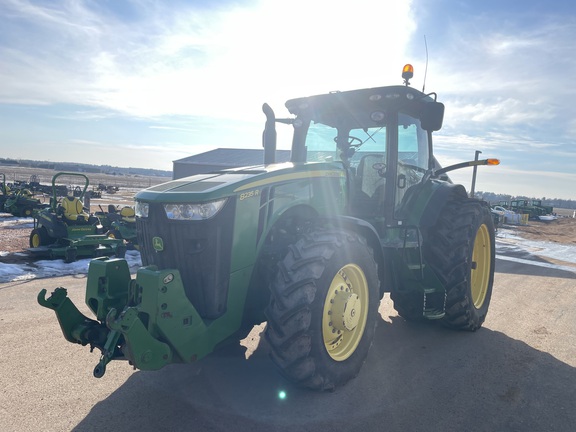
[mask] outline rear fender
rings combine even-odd
[[[466,189],[461,185],[449,183],[444,181],[434,179],[414,186],[408,190],[404,198],[404,202],[398,214],[399,219],[401,219],[405,225],[413,225],[422,228],[426,228],[434,226],[437,221],[441,211],[451,197],[456,196],[467,197]]]

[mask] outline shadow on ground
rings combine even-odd
[[[484,328],[475,333],[454,332],[438,326],[408,323],[394,316],[392,322],[380,321],[368,360],[357,378],[333,393],[318,393],[293,387],[280,376],[267,356],[267,348],[264,342],[248,361],[241,355],[218,355],[194,365],[174,365],[155,372],[136,372],[108,398],[97,404],[75,430],[204,431],[315,431],[319,430],[356,431],[436,431],[455,430],[482,431],[569,430],[576,421],[576,369],[503,333]],[[277,396],[282,389],[288,396],[282,400]],[[129,367],[120,362],[112,367]]]

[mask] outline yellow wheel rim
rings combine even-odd
[[[481,308],[485,301],[488,290],[491,265],[491,247],[489,231],[486,225],[482,224],[477,231],[474,243],[472,258],[471,283],[471,291],[473,304],[477,309]]]
[[[34,233],[36,234],[33,234],[31,244],[32,242],[32,247],[37,248],[35,247],[39,247],[41,242],[40,241],[40,236],[38,233]]]
[[[367,280],[361,268],[354,264],[348,264],[340,269],[331,282],[324,304],[322,320],[322,331],[325,348],[332,359],[336,361],[344,361],[354,353],[363,335],[367,321],[369,297]]]

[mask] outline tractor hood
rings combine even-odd
[[[136,194],[135,200],[141,202],[185,203],[210,201],[230,196],[239,195],[250,190],[261,188],[269,184],[296,180],[301,178],[324,177],[342,177],[346,175],[342,163],[320,163],[306,166],[290,163],[281,163],[283,164],[263,165],[226,170],[205,174],[200,174],[164,183],[144,190]]]

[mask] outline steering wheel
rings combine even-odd
[[[385,177],[386,175],[386,164],[381,162],[377,162],[372,165],[372,168],[375,169],[380,177]]]
[[[347,143],[349,147],[357,147],[363,144],[363,142],[360,138],[352,136],[348,136],[347,139]],[[334,141],[338,143],[338,137],[336,137],[335,136]]]
[[[420,167],[416,165],[408,164],[403,162],[399,162],[400,165],[407,168],[424,173],[428,172],[427,171],[427,169]]]

